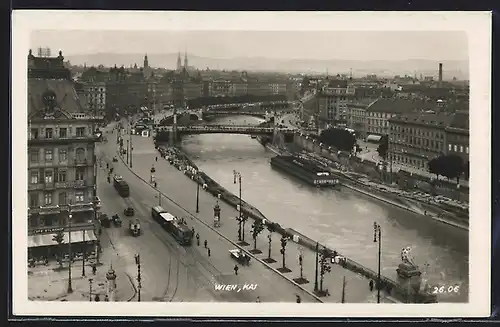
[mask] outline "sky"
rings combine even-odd
[[[187,51],[191,54],[203,57],[214,58],[257,57],[284,59],[307,59],[394,60],[419,59],[436,60],[468,60],[468,45],[466,33],[461,31],[237,31],[210,30],[200,31],[124,31],[74,30],[63,29],[59,30],[36,30],[31,33],[29,44],[35,54],[38,47],[50,47],[53,53],[62,50],[65,57],[71,60],[70,56],[97,53],[140,53],[163,54]]]

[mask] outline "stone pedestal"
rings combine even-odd
[[[110,302],[116,301],[116,279],[117,277],[113,268],[111,267],[106,274],[107,283],[106,290],[106,294]]]

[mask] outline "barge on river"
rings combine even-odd
[[[276,168],[304,181],[313,186],[322,187],[330,187],[338,184],[338,180],[329,171],[310,161],[298,156],[279,155],[275,157],[271,158],[270,162],[272,167]]]

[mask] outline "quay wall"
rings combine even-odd
[[[199,172],[198,168],[187,155],[176,147],[177,156],[194,169],[186,169],[182,172],[189,178],[203,186],[206,191],[228,204],[236,208],[240,202],[239,198],[224,188],[204,172]],[[316,242],[309,238],[292,229],[286,228],[277,223],[273,222],[268,219],[256,208],[242,200],[241,211],[249,217],[255,220],[264,220],[266,227],[270,226],[275,232],[292,240],[297,236],[299,244],[314,251],[316,250]],[[409,296],[408,288],[393,280],[381,275],[381,289],[391,296],[400,301],[404,302],[408,300]],[[377,280],[377,273],[357,262],[339,254],[346,259],[342,264],[343,267],[372,280]],[[429,293],[424,292],[411,295],[414,302],[420,303],[437,302],[436,297]],[[325,248],[333,252],[333,250],[323,245],[319,248]],[[159,146],[159,151],[162,152],[162,146]],[[175,164],[178,169],[179,164]]]

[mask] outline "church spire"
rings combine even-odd
[[[184,67],[187,69],[188,68],[188,64],[187,51],[185,49],[184,63]]]
[[[181,68],[181,57],[180,52],[178,52],[177,65],[177,69],[180,70]]]
[[[144,68],[148,68],[149,66],[147,53],[146,53],[144,58],[144,62],[143,66]]]

